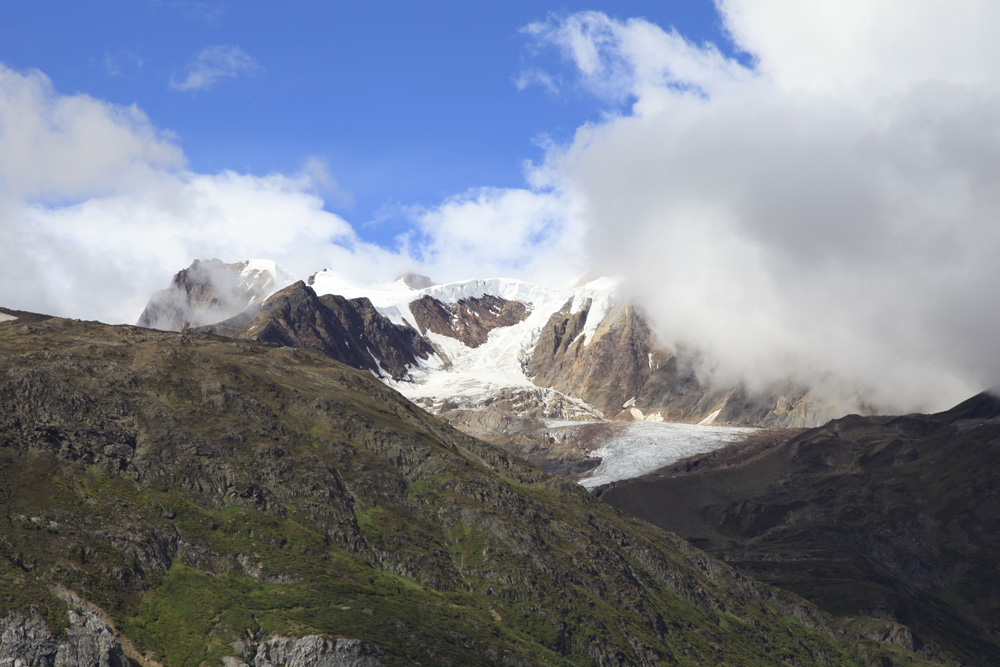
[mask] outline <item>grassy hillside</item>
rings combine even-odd
[[[0,613],[35,608],[60,632],[70,605],[97,610],[113,625],[135,661],[171,665],[217,664],[228,654],[252,663],[253,653],[270,636],[357,638],[375,647],[383,664],[602,664],[741,664],[921,664],[917,657],[893,645],[861,638],[886,635],[892,625],[843,626],[791,595],[755,583],[668,533],[623,515],[582,490],[442,424],[369,376],[309,351],[193,334],[175,334],[54,319],[29,322],[23,319],[0,325]]]

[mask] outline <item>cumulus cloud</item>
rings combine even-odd
[[[228,171],[206,175],[191,171],[173,135],[157,129],[140,109],[115,105],[84,95],[60,95],[42,72],[17,72],[0,66],[0,304],[7,307],[110,322],[134,323],[151,293],[165,287],[174,273],[197,259],[217,258],[230,262],[256,257],[270,258],[303,279],[322,268],[332,268],[357,281],[388,280],[406,270],[417,270],[445,280],[493,274],[537,279],[550,274],[546,253],[554,259],[575,247],[568,239],[581,237],[564,211],[570,210],[555,192],[483,189],[448,199],[442,207],[408,210],[417,227],[397,250],[362,242],[346,220],[324,209],[327,202],[349,206],[349,194],[341,191],[323,159],[308,157],[299,173],[256,175]]]
[[[697,45],[643,20],[618,21],[594,12],[552,18],[529,29],[534,38],[557,49],[577,71],[580,83],[612,104],[628,104],[620,113],[580,128],[571,144],[552,149],[535,177],[576,197],[588,232],[586,246],[605,270],[630,276],[629,289],[648,306],[665,340],[692,345],[703,353],[702,377],[721,382],[742,379],[758,387],[786,378],[814,385],[836,383],[887,409],[941,408],[1000,380],[1000,361],[993,349],[1000,332],[1000,315],[991,306],[1000,277],[1000,97],[1000,46],[986,28],[1000,18],[994,3],[966,1],[962,11],[933,2],[789,3],[773,1],[723,0],[718,5],[727,30],[752,63],[746,67],[710,45]]]
[[[2,249],[0,300],[5,306],[115,322],[133,322],[152,291],[164,287],[172,274],[196,258],[221,257],[229,262],[256,256],[272,257],[303,276],[349,255],[344,265],[384,263],[388,252],[362,245],[347,222],[325,210],[316,190],[330,187],[329,181],[315,182],[322,169],[308,162],[300,174],[258,176],[228,172],[201,175],[187,170],[184,155],[170,134],[159,131],[139,109],[109,104],[85,95],[64,96],[55,92],[50,81],[40,72],[22,73],[0,67],[0,245]]]
[[[581,264],[583,233],[582,221],[573,199],[556,190],[480,188],[447,199],[438,206],[412,211],[417,230],[407,239],[407,252],[420,259],[420,268],[437,280],[458,280],[476,276],[512,276],[543,282],[561,283],[578,276],[586,268]]]
[[[179,91],[190,91],[207,90],[223,79],[251,76],[257,71],[258,66],[254,59],[239,47],[231,45],[217,45],[208,47],[198,53],[187,67],[186,76],[183,80],[171,79],[170,87]]]

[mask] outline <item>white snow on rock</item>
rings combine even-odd
[[[16,316],[0,312],[0,322],[6,322],[15,320],[19,319]]]
[[[242,280],[242,286],[253,294],[250,304],[255,305],[261,303],[276,292],[292,284],[296,280],[293,275],[272,260],[262,259],[250,259],[236,264],[243,265],[239,273]]]
[[[547,392],[540,400],[549,401],[556,392],[538,388],[524,372],[540,333],[553,314],[569,303],[573,314],[591,304],[584,330],[585,345],[593,340],[594,333],[617,301],[617,280],[601,278],[576,287],[550,288],[512,279],[469,280],[415,289],[400,280],[390,283],[361,284],[346,279],[327,269],[314,275],[311,283],[318,294],[338,294],[347,298],[367,297],[390,321],[418,328],[408,304],[428,294],[445,304],[489,294],[530,305],[530,313],[521,323],[491,330],[486,342],[473,349],[456,339],[431,332],[424,334],[439,354],[410,369],[410,379],[403,381],[382,380],[411,400],[435,410],[445,406],[477,410],[491,397],[507,390]],[[717,449],[747,436],[755,429],[664,423],[659,413],[643,414],[632,399],[623,406],[637,422],[617,424],[613,436],[591,455],[602,457],[602,463],[580,482],[588,488],[643,475],[683,458]],[[588,421],[600,413],[582,400],[559,396],[577,407],[580,418]],[[580,425],[585,421],[568,421]]]
[[[622,480],[636,478],[693,455],[709,452],[745,438],[757,430],[752,428],[707,426],[673,423],[633,422],[621,425],[616,434],[605,441],[601,447],[593,451],[590,456],[602,458],[601,464],[579,482],[587,489]]]
[[[264,274],[269,274],[279,289],[287,286],[296,281],[295,277],[289,272],[272,260],[264,259],[248,259],[240,272],[241,277],[250,279],[255,278]]]
[[[488,294],[530,305],[530,314],[523,322],[492,330],[485,343],[475,348],[468,347],[456,339],[428,332],[426,336],[439,352],[438,356],[411,370],[411,381],[390,384],[410,400],[437,404],[449,399],[464,407],[473,408],[491,395],[508,388],[538,389],[524,371],[540,332],[553,314],[571,301],[572,312],[579,312],[590,298],[591,308],[585,328],[588,343],[613,303],[617,280],[602,278],[575,288],[554,288],[541,286],[515,279],[501,278],[469,280],[431,286],[423,289],[412,289],[402,279],[389,283],[356,283],[327,268],[312,277],[312,287],[319,294],[335,294],[348,298],[367,297],[378,311],[394,323],[418,327],[408,305],[426,294],[444,303],[455,303],[466,298],[478,298]]]

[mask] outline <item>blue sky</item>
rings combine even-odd
[[[705,0],[541,3],[537,2],[319,2],[122,0],[91,2],[9,2],[0,29],[0,62],[17,70],[40,69],[61,94],[82,93],[120,105],[136,104],[159,129],[174,132],[193,172],[212,173],[226,169],[255,174],[295,172],[310,158],[320,158],[346,196],[328,197],[327,206],[352,222],[360,237],[389,246],[408,223],[396,206],[430,206],[474,186],[515,187],[524,185],[523,161],[541,159],[540,137],[566,142],[584,121],[597,119],[615,106],[571,85],[556,95],[538,85],[519,90],[514,81],[525,68],[543,68],[556,75],[570,70],[554,48],[535,48],[520,29],[553,13],[562,15],[593,8],[621,18],[644,17],[664,27],[674,26],[691,40],[726,44],[714,6]],[[220,46],[238,48],[254,63],[205,89],[177,90],[174,86],[203,49]]]

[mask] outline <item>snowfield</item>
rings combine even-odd
[[[757,430],[752,428],[708,426],[675,423],[635,422],[622,424],[614,435],[605,441],[602,446],[592,452],[590,456],[603,458],[601,464],[579,483],[589,490],[612,482],[639,477],[687,457],[716,450],[745,438]]]
[[[4,322],[16,320],[18,319],[16,316],[0,312],[0,322]]]

